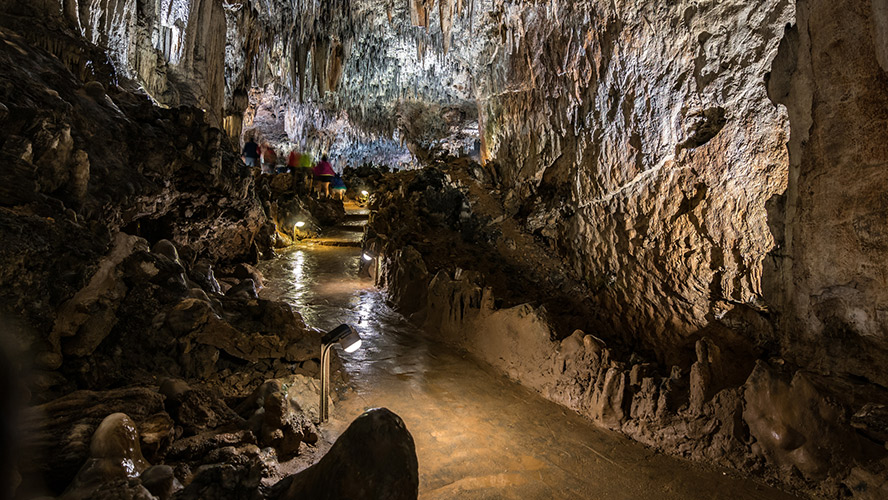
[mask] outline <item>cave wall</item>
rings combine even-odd
[[[495,33],[486,51],[496,62],[494,71],[478,74],[477,90],[482,126],[482,156],[498,170],[512,194],[507,201],[516,217],[571,262],[575,272],[600,291],[596,299],[602,311],[597,319],[601,330],[626,333],[667,359],[679,348],[692,346],[695,334],[726,317],[764,310],[761,287],[762,262],[773,244],[765,207],[769,198],[787,188],[788,114],[769,100],[764,81],[787,23],[794,19],[795,5],[785,0],[753,2],[552,2],[544,4],[496,2],[489,28]],[[768,338],[752,338],[755,343],[766,343]]]
[[[888,234],[884,230],[888,206],[885,167],[888,163],[888,146],[883,139],[888,112],[888,65],[886,59],[888,16],[884,2],[861,1],[837,3],[817,0],[799,0],[797,22],[785,35],[768,84],[771,98],[788,108],[791,126],[789,183],[785,195],[775,200],[772,217],[779,244],[767,269],[769,300],[780,311],[784,350],[797,362],[824,373],[854,375],[886,386],[888,374],[883,368],[888,360],[888,298],[886,294],[885,253],[888,248]]]
[[[34,3],[15,0],[2,0],[0,10],[10,15],[20,16],[27,22],[37,18],[50,33],[69,30],[104,50],[114,69],[114,77],[112,83],[137,82],[160,104],[166,106],[186,105],[199,107],[207,111],[209,121],[216,126],[222,126],[226,117],[233,114],[242,114],[247,102],[237,97],[245,94],[244,87],[250,83],[253,66],[242,62],[251,60],[257,47],[257,16],[248,3],[233,2],[229,4],[211,0],[159,0],[147,2],[132,0],[48,0]],[[61,58],[69,46],[63,43],[51,44],[42,30],[22,30],[30,41],[51,51]],[[237,46],[229,46],[228,38],[238,41]],[[96,62],[87,60],[78,63],[89,65]]]
[[[886,321],[881,255],[884,250],[880,171],[885,153],[876,139],[884,107],[886,13],[881,3],[860,0],[843,9],[813,1],[783,0],[649,3],[593,0],[540,2],[493,0],[426,2],[285,2],[185,0],[40,0],[0,0],[0,11],[57,22],[107,50],[118,77],[136,79],[163,105],[191,104],[207,110],[209,122],[239,136],[252,84],[273,84],[275,99],[289,98],[284,115],[287,140],[351,154],[403,153],[400,142],[421,162],[454,145],[473,146],[465,139],[479,133],[481,160],[503,185],[510,214],[570,263],[574,273],[594,289],[599,312],[589,321],[603,336],[627,336],[668,363],[690,350],[699,336],[742,336],[742,341],[764,350],[796,351],[797,363],[887,381],[872,370],[888,357],[882,337]],[[60,54],[59,43],[35,42],[83,66],[102,64],[88,54]],[[332,133],[349,137],[343,147],[324,137]],[[778,331],[772,332],[766,323],[779,319]]]

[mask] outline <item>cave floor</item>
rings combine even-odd
[[[363,347],[353,354],[339,353],[350,381],[338,391],[339,399],[331,412],[331,419],[321,430],[331,442],[365,409],[385,406],[402,417],[414,438],[419,464],[421,499],[725,499],[788,499],[796,497],[722,470],[662,455],[618,434],[599,428],[584,418],[507,379],[465,353],[430,339],[389,307],[368,278],[358,278],[360,249],[309,244],[294,249],[261,267],[266,279],[265,298],[284,300],[294,305],[309,325],[326,331],[344,322],[356,326],[364,339]]]

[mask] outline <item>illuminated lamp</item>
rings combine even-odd
[[[327,422],[329,415],[328,401],[329,397],[330,363],[330,349],[338,342],[347,353],[353,353],[361,347],[362,341],[357,331],[351,325],[343,324],[328,333],[321,339],[321,387],[319,415],[319,423]]]

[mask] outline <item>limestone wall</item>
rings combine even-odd
[[[232,4],[227,8],[232,12],[228,17],[222,2],[206,0],[159,0],[151,2],[137,2],[133,0],[56,0],[33,3],[14,0],[4,0],[0,5],[0,10],[22,18],[22,23],[27,26],[36,19],[42,24],[39,30],[23,30],[26,35],[33,35],[31,41],[52,51],[61,58],[67,49],[66,44],[50,44],[44,31],[48,27],[51,33],[67,30],[82,37],[105,51],[114,68],[116,78],[136,81],[159,103],[167,106],[190,105],[206,109],[210,123],[220,126],[231,109],[240,114],[246,106],[245,102],[237,102],[236,95],[246,93],[225,84],[229,80],[241,84],[248,83],[252,68],[242,63],[251,59],[251,54],[226,54],[229,31],[234,32],[242,50],[255,49],[253,22],[249,5]],[[100,61],[73,61],[80,65],[93,65]],[[234,30],[229,30],[228,22],[235,22]]]
[[[886,61],[886,8],[883,2],[858,1],[847,3],[799,0],[797,24],[785,33],[769,84],[769,92],[774,101],[788,107],[791,125],[789,185],[784,197],[775,201],[773,213],[774,230],[780,241],[768,270],[769,301],[781,311],[782,346],[789,357],[822,373],[849,374],[884,385],[888,382],[888,372],[884,368],[888,359],[888,296],[886,292],[885,256],[888,249],[888,235],[885,231],[888,147],[882,137],[888,114],[888,65]]]
[[[576,274],[599,288],[600,325],[636,338],[668,359],[671,351],[693,348],[687,339],[738,309],[765,310],[761,288],[762,261],[773,246],[765,205],[769,198],[787,188],[787,112],[769,101],[764,82],[785,27],[796,14],[792,1],[674,2],[556,2],[552,4],[505,3],[496,13],[502,40],[489,40],[504,71],[481,74],[478,91],[485,151],[511,191],[510,207],[528,231],[538,234],[569,260]]]

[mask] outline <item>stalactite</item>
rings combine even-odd
[[[312,72],[319,96],[323,97],[327,90],[327,70],[330,47],[330,40],[322,37],[317,37],[312,48]]]
[[[449,51],[451,42],[451,31],[453,26],[454,4],[453,5],[454,0],[439,0],[439,10],[443,42],[443,51],[445,55]]]
[[[306,74],[306,70],[308,53],[308,47],[304,44],[299,44],[295,50],[295,55],[297,67],[299,87],[299,99],[300,103],[305,103]]]
[[[411,23],[415,26],[429,28],[429,10],[434,0],[410,0],[410,5]]]
[[[344,61],[346,57],[346,48],[338,41],[334,41],[330,50],[327,68],[327,88],[332,92],[337,92],[342,75]]]

